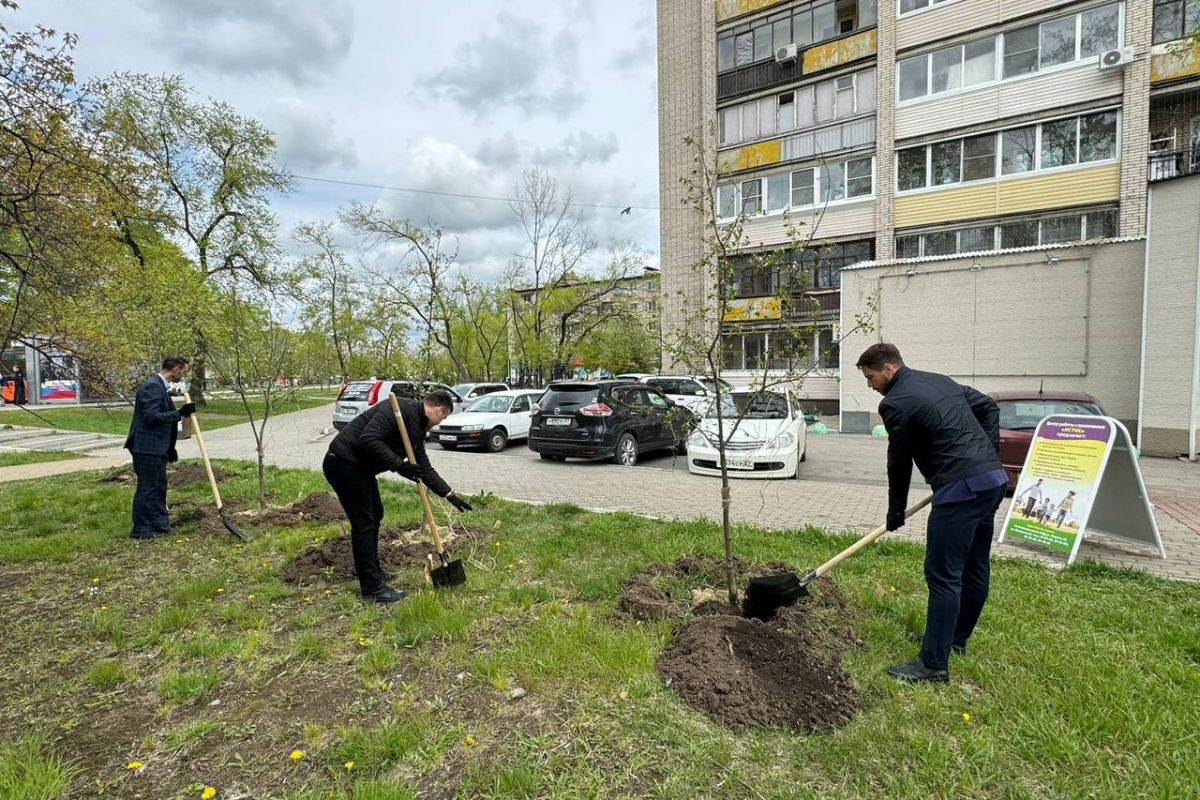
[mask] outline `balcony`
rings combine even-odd
[[[1148,181],[1153,182],[1193,174],[1200,174],[1200,150],[1195,150],[1190,153],[1184,151],[1162,152],[1152,153],[1149,158]]]
[[[717,75],[717,101],[721,102],[741,95],[776,87],[799,80],[803,77],[868,58],[874,57],[877,51],[877,30],[873,27],[860,29],[836,39],[812,45],[801,51],[796,60],[781,64],[774,61],[765,61],[749,65]]]
[[[1185,90],[1159,94],[1152,96],[1150,114],[1150,153],[1148,167],[1148,180],[1152,182],[1192,174],[1200,173],[1200,88],[1190,88]]]

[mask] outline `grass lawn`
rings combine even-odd
[[[370,800],[423,797],[502,798],[1078,798],[1188,798],[1200,783],[1200,588],[1083,563],[1056,574],[1026,561],[997,560],[991,601],[967,657],[954,657],[950,686],[900,686],[881,672],[916,651],[907,635],[921,629],[925,602],[921,548],[900,541],[876,545],[840,567],[835,579],[852,604],[862,645],[844,664],[862,696],[864,710],[850,724],[830,734],[799,736],[775,728],[734,735],[680,701],[655,673],[655,658],[672,637],[674,622],[638,624],[613,615],[620,582],[651,562],[721,553],[718,527],[708,522],[657,522],[626,514],[595,515],[564,504],[536,508],[482,497],[468,520],[498,530],[493,540],[462,551],[470,581],[461,590],[424,590],[416,571],[399,574],[396,584],[419,591],[392,608],[366,606],[349,583],[301,589],[281,581],[280,570],[306,546],[338,535],[335,523],[253,531],[248,545],[182,524],[171,538],[138,544],[127,538],[131,486],[97,482],[93,472],[0,486],[0,664],[0,797],[98,797],[195,798],[209,785],[222,797]],[[739,527],[736,544],[744,559],[812,567],[850,541],[813,531],[777,532]],[[270,482],[280,504],[325,487],[318,472],[270,470]],[[385,527],[419,520],[412,488],[384,481]],[[250,465],[230,461],[223,496],[245,505],[254,488]],[[172,490],[171,501],[206,499],[207,486]],[[529,693],[517,701],[506,696],[516,686]]]
[[[0,451],[0,467],[39,463],[73,459],[83,457],[81,453],[56,451],[36,451],[10,452]]]
[[[45,419],[13,409],[0,414],[0,425],[6,424],[36,427],[55,427],[66,430],[126,435],[129,429],[133,407],[101,407],[97,406],[39,407],[30,409]],[[220,396],[211,398],[200,412],[201,425],[205,431],[247,422],[248,418],[240,399]],[[330,403],[336,395],[336,390],[306,389],[280,400],[275,397],[274,415],[312,408]],[[249,397],[257,419],[261,413],[262,397]],[[174,398],[176,407],[182,405],[181,398]]]

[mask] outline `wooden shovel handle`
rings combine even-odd
[[[424,482],[419,478],[416,483],[427,524],[434,539],[436,548],[439,556],[444,556],[444,546],[438,531],[437,526]],[[405,449],[410,464],[419,467],[417,463],[410,439],[407,432],[396,395],[389,392],[389,400]]]
[[[209,482],[213,493],[217,511],[221,510],[223,506],[216,480],[211,465],[198,420],[198,415],[194,412],[191,416],[191,427],[196,437],[198,446],[200,450]],[[186,405],[191,403],[190,393],[185,392],[183,396]]]
[[[814,576],[818,577],[823,575],[843,561],[861,550],[881,537],[887,532],[886,524],[875,529],[852,544],[847,548],[817,568],[814,572]],[[932,501],[932,495],[928,495],[905,511],[905,519],[909,518]]]

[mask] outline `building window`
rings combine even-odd
[[[718,110],[718,142],[722,147],[776,136],[780,133],[875,112],[875,68],[811,84],[794,90]]]
[[[873,195],[873,158],[865,157],[830,163],[811,168],[775,173],[760,178],[718,186],[717,206],[718,218],[728,220],[741,213],[749,216],[763,212],[779,213],[791,208],[801,208],[815,205],[868,198]]]
[[[896,238],[897,258],[913,258],[990,251],[997,248],[1006,249],[1114,237],[1117,231],[1118,213],[1114,207],[1080,212],[1058,213],[982,225],[948,228],[916,233],[907,233]]]
[[[877,19],[877,0],[820,0],[784,12],[770,15],[720,32],[717,39],[718,73],[724,72],[753,64],[771,60],[778,49],[794,43],[799,49],[858,30],[875,26]]]
[[[897,191],[902,192],[992,178],[997,174],[1010,175],[1073,165],[1115,160],[1117,156],[1117,111],[1110,110],[1001,131],[999,154],[996,148],[996,133],[991,133],[900,150],[897,155]],[[999,173],[995,162],[999,157]]]
[[[1155,0],[1153,14],[1153,42],[1158,43],[1179,39],[1196,33],[1200,28],[1200,0]]]
[[[1093,59],[1100,53],[1118,46],[1121,40],[1121,7],[1119,3],[1110,3],[1086,11],[1007,31],[1001,34],[925,53],[899,62],[898,98],[900,102],[980,86],[997,80],[997,51],[1001,52],[999,73],[1005,79],[1031,74],[1060,65]],[[1199,6],[1200,0],[1187,0]]]

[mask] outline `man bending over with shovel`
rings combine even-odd
[[[989,397],[940,374],[918,371],[905,366],[898,349],[892,344],[878,343],[866,349],[856,363],[872,389],[884,396],[878,408],[889,436],[887,462],[889,490],[887,529],[891,532],[903,526],[914,461],[933,490],[932,509],[928,521],[924,572],[929,593],[926,626],[919,655],[911,661],[887,670],[892,677],[911,682],[947,682],[949,651],[964,653],[987,598],[990,578],[990,556],[995,512],[1004,496],[1008,479],[999,459],[999,408]]]
[[[473,510],[469,504],[456,496],[430,463],[424,448],[426,431],[442,422],[453,410],[452,398],[445,390],[433,390],[420,401],[399,398],[401,414],[417,463],[413,464],[407,460],[401,435],[389,403],[380,402],[356,418],[335,437],[323,462],[323,473],[335,492],[350,522],[352,551],[362,597],[375,602],[392,603],[404,598],[407,594],[386,584],[389,576],[380,567],[378,556],[378,530],[384,514],[376,476],[382,472],[393,471],[410,480],[423,482],[428,489],[449,501],[459,511]]]

